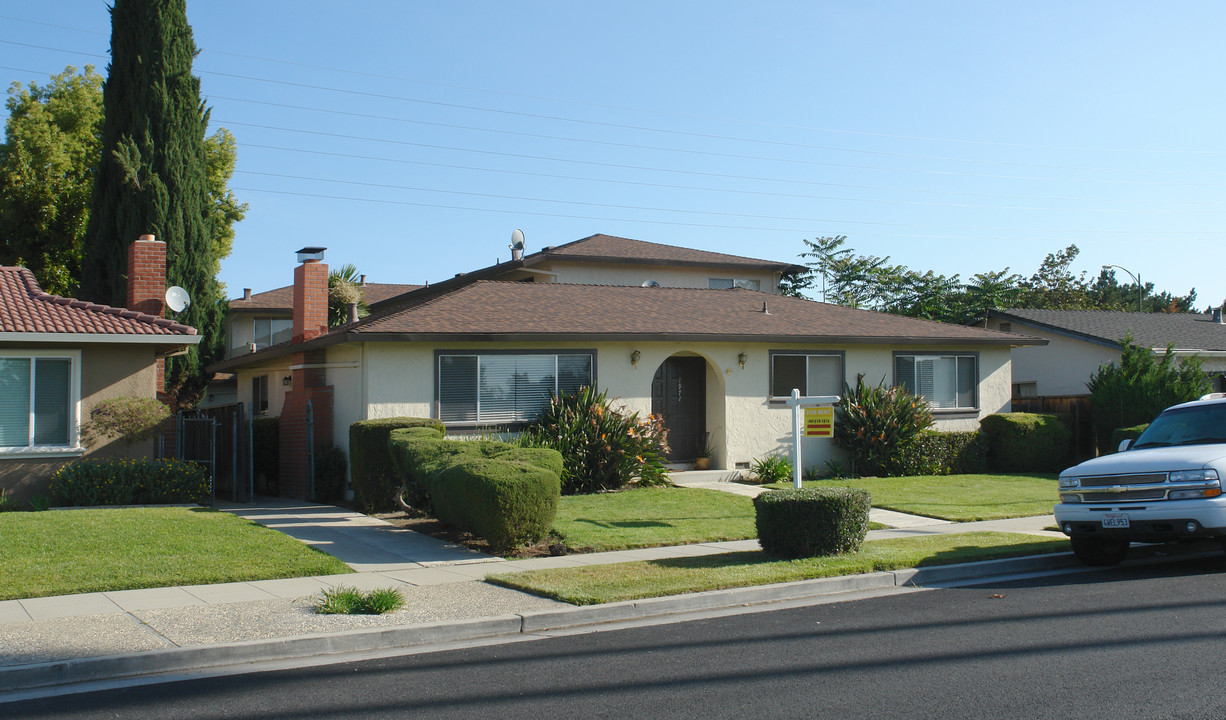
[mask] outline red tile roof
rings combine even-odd
[[[130,310],[49,294],[42,290],[31,272],[25,268],[0,266],[0,332],[32,333],[106,334],[175,336],[196,335],[196,329],[170,320]]]
[[[293,286],[291,285],[259,293],[252,294],[249,300],[238,298],[229,301],[230,310],[249,312],[277,312],[292,313]],[[421,285],[405,284],[367,283],[364,287],[364,299],[369,305],[421,288]]]

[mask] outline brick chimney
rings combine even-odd
[[[307,247],[298,251],[298,258],[301,264],[295,268],[293,290],[293,317],[292,340],[295,344],[311,340],[325,333],[328,326],[328,266],[322,262],[326,247]]]
[[[166,289],[166,243],[157,240],[151,233],[141,236],[129,246],[127,260],[127,282],[126,305],[128,309],[160,317],[164,316],[164,301]]]

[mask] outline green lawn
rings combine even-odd
[[[1069,549],[1067,540],[1009,533],[977,532],[973,533],[935,535],[865,542],[857,554],[779,561],[759,551],[490,575],[489,582],[578,605],[596,604],[712,590],[760,585],[818,578],[1018,556],[1063,552]]]
[[[115,590],[349,573],[350,567],[283,534],[227,513],[201,508],[80,508],[61,511],[0,513],[0,600]]]
[[[570,548],[590,552],[756,538],[754,507],[750,498],[712,490],[689,488],[643,488],[613,493],[563,496],[559,504],[554,530]]]
[[[1058,497],[1056,476],[1035,474],[998,475],[992,474],[965,474],[942,476],[916,476],[900,478],[866,478],[804,482],[804,487],[854,487],[869,490],[872,507],[959,522],[999,519],[1050,514]],[[791,487],[791,483],[767,485],[771,488]]]

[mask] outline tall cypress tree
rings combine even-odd
[[[187,19],[185,0],[115,0],[112,10],[111,61],[104,87],[104,116],[102,149],[83,261],[82,297],[120,307],[126,302],[126,247],[141,234],[152,233],[167,244],[167,281],[185,288],[191,296],[191,305],[179,319],[202,333],[201,344],[186,355],[170,358],[167,363],[167,389],[185,406],[195,405],[206,386],[202,365],[220,358],[223,345],[221,327],[224,300],[212,269],[217,265],[211,234],[205,142],[209,114],[200,98],[200,80],[192,75],[192,61],[197,52]]]

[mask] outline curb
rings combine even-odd
[[[617,623],[662,618],[675,615],[821,598],[848,592],[899,587],[918,587],[1021,573],[1057,570],[1079,565],[1070,552],[933,567],[882,572],[704,592],[565,609],[393,628],[381,628],[206,646],[153,650],[136,654],[78,658],[0,668],[0,694],[80,683],[141,677],[246,664],[363,652],[402,649],[440,644],[516,636]]]

